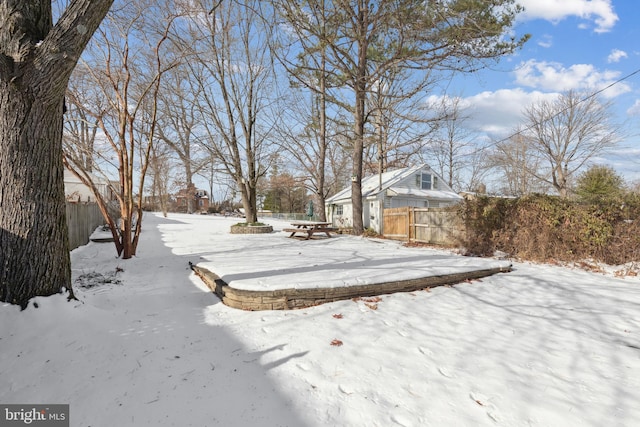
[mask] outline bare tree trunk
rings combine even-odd
[[[352,202],[353,230],[356,235],[364,233],[363,214],[362,187],[363,164],[365,131],[366,116],[365,116],[367,89],[367,52],[368,44],[365,35],[368,30],[368,5],[366,1],[360,1],[357,27],[357,31],[361,33],[357,38],[358,46],[358,55],[357,70],[354,83],[355,99],[355,110],[354,114],[355,128],[355,137],[353,143],[352,166]]]
[[[326,199],[325,183],[326,171],[327,143],[327,127],[326,94],[326,78],[324,74],[320,77],[320,119],[319,136],[320,140],[319,159],[317,179],[317,191],[316,195],[319,208],[319,218],[322,223],[326,221],[325,201]],[[323,54],[322,62],[324,67],[325,58]]]
[[[50,0],[30,1],[4,0],[0,5],[0,301],[18,304],[24,308],[32,297],[50,295],[66,291],[72,296],[68,235],[66,221],[62,156],[62,138],[64,93],[70,75],[81,53],[110,6],[113,0],[75,0],[70,3],[54,28],[52,24],[51,4]]]
[[[2,146],[0,150],[0,201],[0,300],[25,306],[30,297],[37,295],[51,295],[66,288],[71,292],[70,263],[64,194],[61,139],[62,133],[62,98],[58,96],[58,102],[47,105],[36,102],[30,93],[24,93],[19,86],[3,83],[0,92],[0,140]],[[15,127],[20,122],[20,128]]]
[[[354,234],[359,235],[364,232],[363,213],[362,190],[363,161],[364,143],[364,99],[365,95],[364,91],[356,91],[356,98],[355,129],[355,137],[353,142],[352,163],[352,202],[353,228]]]
[[[242,179],[242,182],[238,183],[241,189],[241,194],[243,207],[245,212],[245,218],[247,223],[253,223],[257,222],[257,214],[256,203],[257,199],[255,186],[253,188],[247,180]]]

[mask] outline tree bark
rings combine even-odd
[[[357,67],[354,84],[355,99],[354,122],[354,135],[352,159],[352,204],[353,230],[354,234],[359,235],[363,234],[364,230],[363,211],[362,188],[363,165],[365,130],[366,117],[367,75],[367,58],[368,40],[366,36],[368,28],[368,5],[366,1],[361,0],[359,3],[359,12],[357,16],[357,23],[356,30],[358,35],[357,40],[358,50]]]
[[[65,203],[62,158],[62,139],[64,94],[69,77],[82,51],[114,0],[73,0],[54,27],[52,23],[51,0],[0,0],[0,301],[18,304],[25,308],[32,297],[50,295],[66,291],[73,297]]]

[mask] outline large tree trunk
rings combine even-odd
[[[241,190],[242,202],[245,213],[245,219],[247,223],[257,223],[257,216],[256,203],[257,199],[255,187],[251,186],[247,181],[243,180],[239,183]]]
[[[36,295],[50,295],[66,289],[71,290],[69,246],[66,220],[62,155],[62,127],[63,101],[62,96],[43,104],[40,96],[10,83],[2,82],[0,86],[0,241],[0,300],[25,306],[29,299]]]
[[[368,6],[366,1],[360,0],[358,7],[359,8],[357,29],[360,33],[358,39],[358,53],[356,77],[354,83],[355,100],[354,121],[354,137],[352,159],[352,202],[353,232],[357,235],[363,234],[364,230],[363,212],[362,188],[365,127],[366,118],[365,109],[367,92],[367,52],[368,44],[365,35],[368,30]]]
[[[356,96],[355,125],[355,137],[353,142],[352,165],[352,202],[353,230],[354,234],[359,235],[363,234],[364,230],[363,213],[362,187],[363,169],[364,135],[364,91],[357,91]]]
[[[62,154],[63,99],[69,77],[82,51],[114,0],[75,0],[71,2],[54,28],[52,27],[51,0],[0,0],[0,301],[18,304],[24,308],[32,297],[50,295],[67,290],[72,298],[69,247],[66,221]]]

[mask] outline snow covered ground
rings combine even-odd
[[[296,241],[279,232],[264,236],[230,235],[227,230],[237,219],[203,216],[147,214],[137,257],[126,261],[115,258],[113,243],[90,243],[71,252],[77,301],[67,303],[63,296],[34,299],[38,306],[22,311],[10,305],[0,305],[0,403],[70,403],[71,426],[562,426],[640,426],[640,280],[555,266],[514,263],[514,271],[454,286],[354,301],[348,300],[297,311],[246,312],[223,306],[189,269],[188,262],[201,263],[231,281],[258,288],[296,281],[296,286],[314,286],[332,281],[375,280],[386,275],[393,279],[417,269],[456,268],[476,262],[489,264],[501,261],[457,257],[446,251],[401,248],[398,243],[343,236],[321,241]],[[277,231],[288,223],[269,221]]]

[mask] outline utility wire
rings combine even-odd
[[[508,136],[484,146],[467,155],[474,155],[479,152],[502,143],[514,137],[534,128],[555,118],[570,109],[596,96],[610,88],[632,77],[640,72],[640,68],[625,76],[611,83],[605,87],[590,94],[581,99],[575,104],[559,111],[547,118],[538,122],[534,123],[523,129],[517,131]]]

